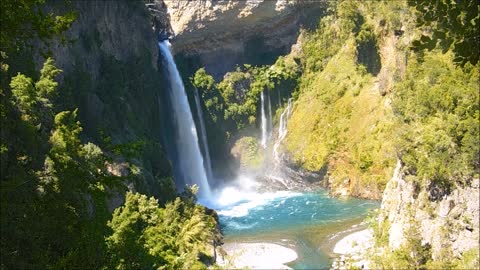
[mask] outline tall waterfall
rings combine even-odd
[[[166,41],[159,42],[160,51],[167,63],[167,73],[170,85],[169,92],[169,96],[172,106],[177,138],[176,143],[178,158],[178,165],[182,174],[184,182],[190,185],[197,184],[199,187],[199,193],[198,195],[200,199],[206,199],[210,197],[210,189],[199,146],[196,128],[193,119],[182,80],[170,51],[170,44],[167,39]]]
[[[267,138],[270,139],[272,135],[273,131],[272,111],[271,106],[270,91],[267,90],[268,109],[268,134]]]
[[[265,98],[264,91],[262,91],[261,94],[261,132],[262,130],[261,144],[263,148],[266,148],[267,140],[267,122],[265,110],[265,101],[264,103]]]
[[[199,118],[200,126],[200,133],[204,150],[204,165],[208,179],[213,179],[212,176],[212,171],[210,155],[208,145],[207,135],[203,116],[203,112],[201,106],[201,104],[197,88],[196,87],[194,91],[195,103],[196,101],[197,114]]]
[[[292,98],[288,99],[288,104],[286,108],[282,113],[280,117],[279,126],[278,136],[277,140],[274,145],[273,152],[276,163],[279,163],[280,159],[279,153],[278,152],[278,148],[286,136],[287,134],[287,121],[291,114],[292,104]]]

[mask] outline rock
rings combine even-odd
[[[480,186],[480,179],[473,179],[471,185],[472,188],[478,189]]]
[[[441,201],[440,200],[439,207],[439,213],[438,213],[440,217],[447,217],[450,211],[454,206],[454,201],[449,198]]]
[[[298,257],[295,251],[277,244],[265,243],[240,243],[232,242],[223,244],[223,248],[228,255],[223,258],[219,256],[219,260],[216,262],[221,266],[231,268],[238,268],[267,269],[292,269],[284,264],[293,261]]]
[[[326,6],[326,1],[255,0],[239,1],[235,0],[215,1],[210,0],[202,1],[187,1],[165,0],[171,20],[171,24],[176,36],[172,41],[174,53],[199,59],[201,66],[205,66],[208,72],[219,78],[228,71],[234,69],[235,65],[244,63],[247,58],[251,64],[265,64],[269,61],[273,61],[275,57],[266,57],[267,54],[287,54],[291,46],[296,42],[301,26],[306,27],[310,25],[315,25]]]
[[[78,116],[83,128],[82,141],[90,141],[98,145],[108,136],[111,140],[111,144],[115,145],[135,142],[141,139],[152,143],[153,147],[134,164],[143,171],[142,176],[135,181],[135,189],[149,195],[161,194],[161,188],[157,178],[171,176],[170,165],[161,146],[159,134],[164,134],[160,123],[163,116],[159,89],[165,89],[158,71],[158,40],[152,28],[151,16],[142,2],[130,1],[74,1],[64,8],[75,12],[79,15],[65,34],[66,44],[61,44],[60,40],[52,43],[50,49],[58,67],[63,70],[59,78],[59,93],[63,108],[78,108]],[[109,172],[117,176],[127,176],[128,172],[127,166],[120,161],[107,165]],[[159,31],[168,31],[166,5],[156,18],[163,21],[163,26],[157,25]],[[124,195],[123,190],[120,194],[112,194],[110,209],[119,205]],[[38,53],[34,62],[41,65],[43,56]]]
[[[158,37],[158,40],[161,41],[173,37],[174,33],[172,27],[170,23],[170,16],[168,12],[167,7],[163,1],[164,0],[154,0],[150,2],[152,3],[147,3],[146,6],[151,15],[151,19],[152,27]]]
[[[129,172],[128,169],[128,164],[124,162],[113,162],[111,163],[107,163],[107,165],[106,167],[108,172],[113,175],[119,177],[123,177],[127,176]]]
[[[464,252],[473,248],[479,249],[479,190],[473,187],[457,187],[447,196],[437,196],[435,201],[429,202],[430,189],[420,187],[420,190],[416,191],[414,182],[409,180],[402,172],[402,167],[399,161],[392,178],[387,184],[383,196],[380,213],[380,220],[388,219],[390,226],[388,231],[389,237],[389,242],[388,246],[392,249],[397,249],[406,241],[405,233],[412,225],[417,227],[422,243],[431,245],[432,256],[435,260],[441,256],[445,245],[451,247],[452,256],[458,257]]]

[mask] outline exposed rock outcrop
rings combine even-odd
[[[414,239],[407,239],[412,229],[419,233],[415,237],[420,237],[421,245],[429,248],[433,261],[444,260],[447,255],[451,260],[461,258],[465,253],[479,249],[479,226],[480,216],[479,179],[472,180],[469,185],[462,187],[457,187],[448,194],[444,193],[434,198],[428,194],[432,193],[432,189],[417,186],[403,171],[402,163],[399,161],[392,178],[388,183],[384,192],[378,219],[380,229],[387,229],[386,234],[388,242],[379,246],[373,246],[373,235],[357,241],[355,245],[351,244],[345,245],[346,249],[339,253],[343,255],[333,261],[332,269],[370,268],[372,259],[377,260],[384,257],[388,257],[389,252],[399,249],[408,241]]]
[[[234,0],[220,1],[207,0],[203,1],[187,1],[165,0],[171,19],[171,24],[175,34],[173,50],[176,54],[190,57],[195,56],[206,69],[216,77],[220,77],[226,72],[233,69],[236,64],[248,63],[253,64],[263,64],[272,63],[279,54],[286,54],[290,51],[290,47],[296,42],[301,26],[305,27],[316,26],[327,1],[258,0],[238,1]]]
[[[431,247],[433,260],[440,259],[442,252],[451,252],[454,257],[458,257],[468,250],[479,248],[479,179],[474,179],[469,186],[457,187],[449,194],[444,194],[436,200],[429,199],[430,190],[417,186],[414,182],[406,180],[407,176],[402,172],[402,167],[399,161],[393,177],[388,183],[384,192],[380,217],[381,222],[388,220],[390,227],[388,232],[389,240],[389,248],[395,249],[401,246],[406,240],[406,233],[409,228],[416,225],[424,245],[428,243]]]
[[[163,0],[149,0],[146,6],[151,15],[151,24],[153,29],[158,37],[159,40],[163,40],[173,37],[174,33],[170,23],[170,17],[166,6]]]

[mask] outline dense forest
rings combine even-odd
[[[413,1],[328,1],[316,29],[301,29],[298,39],[299,49],[277,57],[271,65],[240,64],[221,78],[215,78],[203,66],[183,78],[189,98],[198,90],[210,145],[215,160],[242,170],[261,171],[272,157],[262,148],[257,136],[262,117],[259,104],[265,92],[273,103],[272,126],[278,126],[291,98],[294,104],[285,141],[279,148],[290,167],[322,175],[323,184],[335,196],[346,190],[347,195],[380,201],[398,163],[406,182],[414,186],[416,196],[433,205],[458,190],[468,188],[480,178],[479,22],[480,5],[475,1]],[[1,40],[0,133],[1,187],[0,191],[1,213],[0,269],[65,268],[98,269],[203,269],[216,266],[216,246],[223,242],[217,212],[197,203],[198,186],[179,187],[171,168],[173,161],[166,161],[167,147],[142,130],[147,125],[130,116],[129,89],[146,89],[157,87],[159,92],[166,91],[165,81],[141,77],[152,74],[140,70],[151,63],[150,54],[130,65],[118,66],[115,57],[102,59],[105,69],[95,78],[77,66],[65,76],[54,58],[56,48],[77,43],[101,43],[95,35],[74,40],[68,33],[85,14],[72,2],[33,0],[3,0],[0,5]],[[459,255],[454,255],[446,240],[439,252],[423,243],[419,225],[412,225],[405,235],[406,242],[395,250],[388,245],[390,225],[385,213],[378,211],[370,215],[368,222],[374,233],[375,244],[371,255],[372,268],[391,269],[407,268],[424,269],[473,269],[479,267],[478,245]],[[92,124],[79,121],[83,104],[77,99],[89,86],[109,90],[101,98],[119,113],[125,111],[129,127],[142,129],[138,134],[119,139],[119,124],[113,120],[97,129],[85,127]],[[142,1],[124,2],[130,10],[143,10],[147,29],[150,18]],[[137,76],[136,81],[131,81],[128,76]],[[452,224],[444,230],[454,230]],[[113,200],[121,202],[111,206]]]
[[[210,261],[208,248],[218,233],[215,217],[203,207],[195,204],[195,186],[175,196],[175,187],[171,179],[165,179],[162,185],[166,196],[159,198],[128,192],[124,204],[112,213],[107,210],[107,198],[113,190],[128,191],[124,177],[113,174],[111,168],[114,157],[120,155],[131,159],[142,151],[143,143],[135,142],[123,145],[113,144],[106,138],[101,147],[91,142],[81,140],[82,126],[78,119],[78,109],[62,103],[65,93],[56,80],[62,71],[56,67],[54,59],[47,57],[40,71],[34,71],[34,50],[39,41],[46,45],[41,54],[50,55],[48,44],[53,39],[61,39],[78,15],[75,11],[59,13],[61,11],[45,12],[45,1],[25,1],[18,5],[17,1],[2,1],[1,26],[2,99],[1,108],[1,238],[1,269],[62,268],[116,268],[120,269],[149,268],[197,268]],[[131,174],[135,175],[135,166],[130,166]]]

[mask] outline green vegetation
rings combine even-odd
[[[402,246],[390,252],[386,252],[385,256],[373,256],[374,264],[374,268],[381,269],[425,269],[425,265],[431,260],[431,253],[429,244],[422,245],[417,223],[415,220],[411,220],[409,229],[405,234],[406,241]]]
[[[144,73],[144,67],[151,66],[151,56],[148,52],[134,61],[121,63],[114,56],[98,53],[100,76],[94,81],[81,63],[82,55],[75,52],[71,59],[76,71],[65,79],[60,88],[56,78],[61,72],[51,57],[47,57],[39,73],[34,69],[40,57],[33,57],[33,44],[46,44],[66,31],[76,17],[70,10],[60,17],[54,3],[46,9],[43,0],[3,0],[0,5],[2,30],[0,37],[0,110],[1,140],[0,149],[1,173],[0,192],[1,268],[85,268],[150,269],[206,268],[211,262],[210,249],[219,239],[215,214],[195,202],[196,186],[177,196],[168,163],[161,159],[162,146],[146,134],[147,121],[133,113],[131,106],[142,106],[152,100],[129,101],[139,97],[135,94],[159,85],[156,72]],[[300,55],[281,57],[271,66],[242,66],[229,73],[218,83],[203,69],[199,69],[191,79],[192,86],[198,89],[202,97],[209,134],[215,138],[214,143],[232,146],[231,153],[239,159],[241,166],[259,169],[266,158],[252,133],[258,123],[260,96],[262,92],[269,93],[276,116],[289,97],[294,97],[294,110],[289,122],[285,148],[295,163],[310,171],[328,170],[329,183],[333,189],[347,187],[352,195],[379,199],[398,159],[404,165],[405,181],[413,181],[422,190],[421,197],[428,204],[428,188],[433,186],[448,191],[478,178],[480,169],[479,122],[480,115],[478,45],[479,5],[477,1],[434,1],[330,2],[328,11],[315,32],[302,32]],[[450,247],[446,243],[440,259],[432,260],[431,247],[422,244],[418,224],[412,220],[403,246],[392,251],[388,248],[390,221],[371,218],[376,247],[385,250],[385,256],[375,258],[378,268],[479,268],[478,249],[472,249],[456,259],[450,256]],[[102,130],[84,134],[79,118],[78,101],[86,98],[98,99],[112,113],[93,126]],[[89,54],[100,41],[98,32],[92,31],[81,38],[82,45]],[[112,196],[122,197],[131,182],[139,193],[127,192],[124,204],[112,213],[109,205]],[[140,194],[158,187],[154,197]],[[129,141],[115,135],[127,130]],[[120,112],[124,112],[125,122],[115,121]],[[152,163],[141,162],[146,155]],[[40,55],[50,55],[41,47]]]
[[[200,90],[206,108],[213,123],[219,124],[220,121],[228,126],[227,132],[231,133],[243,129],[250,127],[257,122],[257,108],[259,108],[260,96],[262,91],[271,91],[275,88],[279,92],[290,92],[300,72],[298,64],[292,59],[288,58],[279,57],[274,65],[268,66],[255,67],[247,65],[227,74],[221,82],[216,83],[212,76],[208,75],[203,68],[199,69],[191,79],[192,85]],[[285,93],[282,98],[287,96]]]
[[[21,4],[14,0],[5,0],[0,3],[0,25],[2,25],[2,30],[0,33],[0,51],[8,54],[31,46],[31,41],[35,39],[40,39],[47,42],[67,30],[75,19],[77,15],[73,12],[68,12],[61,16],[52,13],[46,13],[44,9],[45,0],[26,0],[21,2]],[[2,63],[5,58],[2,54]]]
[[[428,32],[412,43],[414,49],[418,51],[425,49],[431,50],[439,46],[445,54],[451,48],[455,56],[453,60],[456,63],[463,66],[467,63],[474,65],[478,64],[480,47],[479,43],[480,35],[478,32],[478,26],[480,22],[480,5],[475,1],[453,1],[443,0],[434,2],[426,0],[409,0],[409,5],[415,8],[418,13],[416,17],[417,27]]]
[[[412,31],[414,14],[405,3],[382,2],[377,4],[344,1],[330,7],[330,14],[322,19],[317,31],[313,33],[304,33],[302,62],[304,69],[298,89],[295,110],[288,124],[287,150],[292,153],[294,161],[313,172],[328,166],[332,187],[341,186],[348,181],[351,194],[378,198],[386,182],[391,176],[395,160],[399,157],[407,166],[410,172],[418,177],[448,187],[455,181],[464,182],[475,177],[479,169],[478,126],[478,66],[473,66],[469,63],[461,62],[462,67],[457,67],[459,51],[441,54],[437,51],[409,55],[406,71],[397,54],[408,54],[408,46],[401,45],[402,39],[396,47],[390,40],[393,31],[404,26]],[[465,24],[465,28],[456,33],[452,27],[442,31],[450,31],[449,37],[461,42],[461,35],[471,35],[471,24]],[[382,45],[385,51],[381,65],[379,55]],[[388,74],[379,72],[383,64]],[[470,9],[464,16],[473,16]]]
[[[295,109],[288,124],[287,149],[293,156],[295,162],[312,171],[317,171],[324,167],[328,167],[333,188],[349,181],[350,192],[355,195],[378,198],[392,173],[395,160],[392,129],[394,125],[394,117],[390,108],[385,105],[385,99],[378,94],[379,89],[370,73],[379,73],[379,59],[370,61],[372,54],[378,56],[377,42],[374,20],[359,12],[364,9],[356,2],[345,1],[331,8],[331,14],[323,18],[317,31],[306,35],[302,44],[304,55],[301,60],[305,70],[301,77]]]
[[[87,91],[91,91],[92,79],[80,67],[76,76],[65,77],[61,88],[55,78],[63,71],[56,67],[53,58],[47,58],[40,72],[34,71],[35,62],[19,63],[19,59],[32,59],[32,43],[46,42],[66,30],[73,20],[72,13],[62,16],[56,16],[54,6],[45,7],[42,1],[8,1],[1,1],[1,48],[0,123],[1,127],[0,230],[1,235],[0,254],[0,269],[67,269],[72,267],[85,269],[110,268],[204,268],[211,263],[209,256],[209,244],[218,239],[215,215],[195,203],[195,187],[180,196],[176,195],[172,178],[159,173],[152,177],[156,182],[147,184],[158,185],[162,191],[157,194],[162,204],[152,197],[148,199],[145,195],[128,193],[125,205],[117,210],[112,216],[110,204],[120,203],[129,183],[134,182],[136,190],[149,189],[138,184],[138,178],[145,178],[145,168],[139,165],[139,156],[150,154],[145,148],[161,152],[161,147],[147,138],[122,143],[101,132],[97,135],[101,140],[101,147],[87,140],[78,117],[78,97]],[[122,81],[113,78],[124,70],[104,69],[104,81],[98,80],[100,87],[108,87],[112,95],[132,84],[132,80]],[[133,77],[141,70],[128,70]],[[170,164],[159,164],[168,169]],[[47,7],[52,13],[44,13]]]
[[[389,237],[390,223],[388,219],[387,218],[383,220],[379,220],[379,210],[375,210],[374,212],[370,212],[369,215],[366,220],[368,224],[369,227],[373,230],[373,234],[375,243],[375,247],[383,247],[388,246],[389,242]]]
[[[232,149],[232,155],[237,158],[240,162],[242,167],[254,169],[259,169],[263,165],[264,161],[264,154],[260,147],[257,139],[253,137],[243,137],[236,141]]]
[[[196,189],[194,185],[192,193],[185,193],[184,199],[178,198],[161,208],[156,199],[139,194],[127,193],[125,205],[116,209],[111,220],[108,224],[113,232],[106,240],[108,251],[111,256],[111,267],[118,269],[152,269],[206,269],[205,265],[197,259],[209,256],[210,244],[216,233],[216,222],[213,217],[207,214],[204,206],[195,205],[195,198],[186,194],[195,194]]]
[[[108,216],[105,201],[107,193],[106,189],[119,185],[120,179],[109,174],[106,166],[108,159],[100,148],[92,143],[82,144],[80,140],[81,126],[77,118],[77,110],[54,113],[55,104],[50,101],[57,92],[57,84],[54,79],[62,71],[56,68],[52,59],[47,59],[41,71],[39,80],[33,84],[33,79],[19,73],[9,84],[12,96],[11,102],[2,104],[9,110],[2,112],[2,125],[5,129],[2,138],[5,150],[2,154],[2,217],[1,221],[2,235],[2,267],[10,268],[53,267],[64,267],[68,265],[76,265],[88,267],[101,264],[102,256],[103,236]],[[4,126],[5,122],[11,125]]]
[[[479,136],[479,94],[478,89],[479,75],[478,52],[472,53],[478,44],[473,44],[466,50],[465,45],[478,38],[478,33],[472,31],[478,20],[478,3],[463,3],[456,5],[452,2],[418,3],[417,10],[429,10],[427,15],[416,17],[412,9],[403,2],[339,3],[330,9],[331,14],[323,18],[318,30],[313,33],[304,33],[302,63],[304,67],[296,97],[294,112],[288,124],[287,148],[296,163],[309,170],[317,171],[326,167],[329,173],[329,183],[333,189],[347,186],[353,195],[378,198],[392,173],[395,160],[399,159],[402,163],[406,181],[414,181],[427,204],[419,207],[430,207],[427,194],[432,187],[439,188],[444,195],[459,186],[468,186],[471,180],[479,177],[480,163]],[[455,259],[448,245],[447,235],[440,256],[433,260],[429,245],[423,245],[418,225],[412,219],[410,230],[406,232],[407,242],[398,249],[389,250],[388,239],[390,225],[388,219],[379,220],[376,215],[370,218],[370,226],[374,231],[376,249],[384,252],[377,258],[374,267],[386,269],[398,269],[409,268],[419,269],[474,268],[478,263],[478,254],[472,250]],[[409,43],[421,34],[414,27],[415,18],[423,22],[421,29],[430,38],[420,37],[418,42]],[[442,16],[438,19],[433,15],[441,12],[457,13],[452,17]],[[338,37],[342,42],[331,41],[323,37]],[[450,23],[459,27],[444,26]],[[408,3],[414,6],[415,0]]]
[[[221,82],[217,82],[202,68],[198,69],[190,81],[192,86],[198,90],[202,98],[205,122],[207,129],[210,150],[213,156],[218,155],[222,156],[221,162],[226,160],[225,165],[230,161],[238,165],[253,168],[258,168],[264,160],[263,156],[258,151],[243,152],[250,148],[245,146],[248,139],[252,146],[254,138],[258,134],[255,130],[260,124],[260,96],[263,90],[270,95],[273,115],[279,118],[281,109],[291,95],[292,89],[296,87],[301,70],[297,60],[291,57],[279,57],[273,66],[254,66],[246,65],[226,74]],[[235,146],[234,155],[242,159],[232,159],[232,150]],[[274,117],[273,122],[279,120]]]
[[[455,262],[455,268],[460,269],[476,269],[480,268],[480,252],[478,248],[472,248],[472,249],[464,253],[461,259],[455,259],[454,264]]]
[[[478,176],[480,148],[478,144],[479,132],[479,127],[478,123],[480,114],[478,84],[480,78],[478,65],[474,67],[467,63],[463,69],[453,64],[453,58],[451,53],[443,54],[432,52],[425,55],[422,63],[413,58],[409,62],[405,79],[395,89],[394,109],[400,123],[401,137],[399,137],[398,150],[402,160],[410,171],[421,180],[429,180],[447,187],[455,181],[463,182]]]

